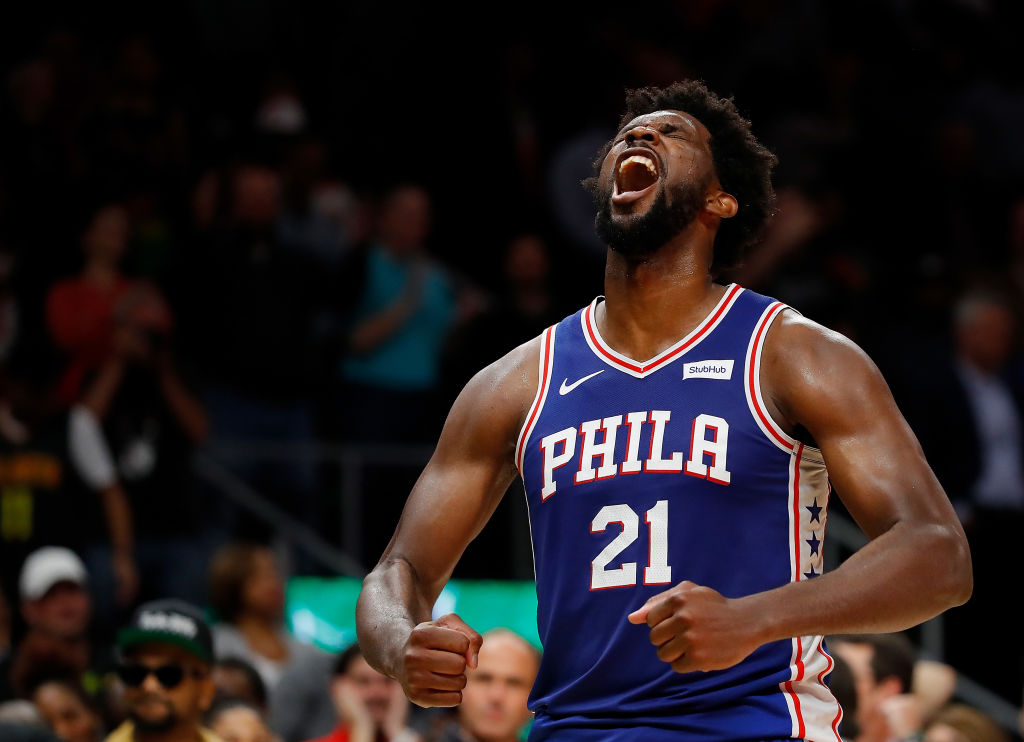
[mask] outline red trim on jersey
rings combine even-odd
[[[517,444],[518,452],[516,464],[521,474],[526,440],[530,434],[538,412],[547,394],[548,380],[551,369],[551,363],[553,331],[550,326],[545,332],[544,355],[544,371],[540,383],[537,396],[531,408],[526,424],[523,429],[521,437]]]
[[[832,670],[834,666],[834,661],[829,654],[824,651],[822,647],[822,638],[819,637],[816,648],[819,653],[827,659],[827,667],[818,676],[818,680],[820,684],[827,687],[824,679]],[[836,700],[837,714],[832,723],[831,727],[836,736],[837,742],[842,742],[841,738],[838,731],[838,726],[843,716],[842,708]]]
[[[624,360],[612,352],[595,329],[594,304],[589,305],[584,312],[584,322],[587,333],[593,345],[609,363],[637,374],[647,374],[663,366],[693,346],[706,335],[709,330],[730,308],[735,298],[743,289],[738,285],[733,285],[720,302],[718,306],[698,327],[688,339],[684,339],[681,344],[642,364],[630,359]]]
[[[797,647],[797,660],[796,665],[797,671],[797,675],[795,679],[786,683],[787,689],[791,695],[794,703],[794,708],[798,723],[798,732],[796,737],[802,739],[805,735],[805,726],[798,694],[793,690],[793,683],[803,681],[805,668],[802,657],[802,641],[800,637],[796,637]]]
[[[771,306],[771,310],[766,314],[757,328],[749,366],[747,370],[747,379],[750,395],[750,399],[756,413],[764,426],[776,441],[789,450],[793,450],[793,444],[777,433],[775,421],[761,408],[758,397],[758,382],[754,377],[756,362],[760,355],[760,348],[762,341],[761,335],[770,324],[779,311],[785,308],[785,304],[779,302]]]
[[[794,541],[793,545],[794,555],[794,581],[800,581],[802,575],[800,553],[801,538],[800,527],[800,498],[799,494],[800,480],[800,462],[804,444],[800,443],[797,448],[795,459],[793,463],[794,470],[793,489],[793,517]]]
[[[799,491],[800,460],[804,444],[800,443],[797,449],[795,458],[792,463],[794,470],[792,498],[793,498],[794,558],[794,581],[799,581],[801,577],[800,546],[800,531],[799,508],[800,504]],[[800,637],[795,637],[796,645],[796,677],[792,680],[785,683],[786,690],[791,696],[798,725],[798,732],[795,736],[802,739],[805,735],[805,724],[803,718],[798,695],[793,688],[793,682],[800,682],[804,679],[805,667],[802,655],[802,641]]]
[[[803,739],[805,735],[805,724],[803,718],[798,694],[793,689],[793,681],[785,681],[786,690],[790,695],[794,705],[794,709],[798,724],[798,730],[795,736],[799,739]],[[798,640],[798,649],[799,647],[799,638]]]

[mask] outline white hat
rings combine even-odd
[[[23,599],[34,600],[41,598],[56,584],[63,581],[70,581],[84,588],[88,577],[86,567],[80,558],[71,550],[63,547],[50,546],[41,548],[31,553],[26,559],[21,570],[19,586],[20,594]]]

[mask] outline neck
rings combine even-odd
[[[195,722],[188,723],[180,723],[171,729],[163,731],[152,731],[140,729],[137,725],[133,731],[132,742],[201,742],[202,738],[199,732],[199,725]]]
[[[709,271],[711,247],[680,240],[668,244],[641,261],[627,258],[609,249],[605,273],[605,301],[598,315],[598,324],[603,338],[617,350],[638,361],[652,358],[682,338],[701,322],[721,296],[723,290],[714,284]]]
[[[89,642],[86,634],[70,635],[53,631],[45,627],[34,627],[29,630],[29,634],[34,634],[40,637],[45,637],[46,641],[58,643],[65,649],[79,647],[89,647]]]
[[[464,726],[460,726],[460,738],[466,742],[517,742],[520,738],[514,734],[507,737],[490,737],[486,738],[477,736]]]
[[[119,276],[116,266],[97,261],[89,261],[85,267],[84,272],[85,277],[89,282],[94,284],[103,288],[107,288],[114,284]]]
[[[248,636],[262,636],[268,634],[276,634],[278,627],[277,622],[269,619],[262,615],[254,613],[243,613],[236,618],[235,624],[242,633]]]
[[[287,655],[287,646],[280,636],[280,624],[275,620],[271,620],[264,616],[251,613],[244,613],[236,619],[235,624],[244,637],[251,648],[269,659],[276,660],[285,659]]]
[[[999,364],[993,363],[989,359],[967,352],[960,352],[959,356],[960,362],[972,369],[976,372],[984,376],[991,377],[998,376],[1000,372]]]

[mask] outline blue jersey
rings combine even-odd
[[[600,336],[595,318],[600,299],[545,331],[540,355],[538,391],[518,440],[516,458],[528,499],[537,586],[539,634],[544,648],[542,664],[529,701],[535,717],[530,740],[641,740],[651,742],[686,740],[836,740],[841,712],[825,681],[834,664],[817,635],[764,644],[738,665],[721,671],[678,674],[657,657],[647,626],[629,624],[627,616],[655,595],[686,579],[713,588],[727,597],[739,597],[821,575],[829,484],[821,453],[786,434],[767,413],[758,381],[761,352],[769,326],[786,305],[731,284],[717,306],[693,332],[654,358],[640,363],[613,350]]]

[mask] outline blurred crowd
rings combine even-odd
[[[600,293],[604,250],[593,233],[593,205],[578,184],[617,125],[624,88],[699,77],[734,100],[777,156],[778,213],[758,250],[740,268],[718,277],[776,297],[861,345],[876,360],[968,530],[977,586],[970,604],[948,612],[945,654],[950,664],[1018,706],[1024,689],[1024,637],[1014,612],[1003,610],[1005,575],[1015,573],[1024,526],[1024,370],[1020,329],[1024,283],[1024,68],[1015,60],[1024,11],[1014,2],[878,0],[858,4],[708,0],[649,6],[657,21],[635,28],[601,8],[539,29],[526,9],[479,37],[435,24],[423,7],[307,9],[279,19],[270,3],[255,3],[245,18],[180,8],[156,22],[106,26],[38,11],[33,25],[0,27],[0,618],[0,656],[13,669],[21,652],[33,655],[35,605],[49,594],[21,583],[29,555],[46,546],[70,549],[85,565],[91,636],[113,647],[116,632],[142,604],[172,598],[211,610],[238,631],[214,632],[270,689],[306,651],[281,629],[273,578],[245,599],[209,589],[245,574],[323,570],[279,541],[274,525],[229,501],[195,473],[194,454],[268,446],[286,455],[233,457],[232,474],[366,567],[386,544],[417,468],[386,458],[395,447],[430,446],[456,393],[473,373]],[[532,578],[521,498],[507,498],[455,576]],[[342,472],[316,455],[324,444],[384,451],[383,464],[361,470],[360,547],[343,542]],[[31,701],[35,682],[0,678],[9,695]],[[999,636],[1001,659],[976,650],[977,635]],[[274,721],[285,742],[301,739]]]
[[[424,709],[410,705],[400,685],[369,667],[356,644],[332,653],[290,637],[284,622],[284,579],[268,546],[237,541],[218,549],[208,569],[208,600],[202,606],[175,598],[142,601],[106,640],[94,630],[96,620],[86,565],[71,549],[47,546],[29,555],[19,579],[21,598],[17,611],[25,625],[15,651],[0,660],[0,738],[6,742],[103,742],[194,742],[201,732],[203,742],[510,742],[522,739],[531,722],[526,700],[539,665],[539,652],[528,640],[508,629],[498,628],[488,631],[458,709]]]
[[[270,548],[256,543],[236,542],[219,548],[209,566],[206,608],[176,598],[142,601],[106,640],[97,634],[87,566],[71,549],[45,546],[29,555],[19,576],[21,638],[14,652],[0,660],[0,738],[8,742],[193,742],[199,737],[205,742],[518,742],[527,738],[532,717],[526,703],[542,655],[527,639],[506,628],[485,631],[476,666],[469,670],[459,707],[426,709],[409,704],[399,683],[377,672],[365,662],[356,643],[333,653],[296,640],[286,631],[283,613],[285,580]],[[840,705],[833,724],[843,742],[1014,742],[1024,730],[1024,714],[1014,730],[956,697],[958,673],[950,664],[922,656],[906,631],[889,634],[836,635],[825,638],[832,658],[828,684]]]
[[[24,631],[15,651],[0,662],[0,738],[7,742],[342,742],[519,742],[527,737],[532,720],[527,701],[542,654],[523,636],[500,626],[485,632],[476,665],[467,671],[467,682],[458,707],[425,709],[409,704],[399,683],[370,668],[356,643],[331,653],[290,637],[283,621],[284,578],[269,547],[239,541],[218,549],[209,567],[207,608],[174,598],[141,602],[105,642],[92,630],[95,620],[86,566],[73,550],[48,546],[29,554],[19,580]],[[1024,732],[1024,714],[1012,729],[956,696],[958,673],[950,664],[922,656],[907,632],[826,636],[831,657],[828,683],[839,704],[833,724],[842,742],[1015,742]]]

